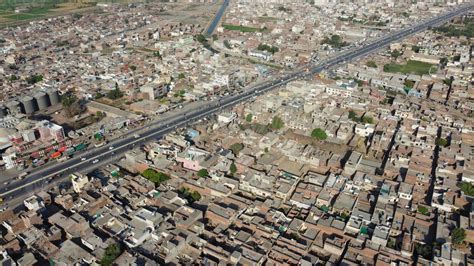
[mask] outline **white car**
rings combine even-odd
[[[87,158],[86,157],[82,157],[81,160],[81,161],[85,161]]]
[[[109,149],[110,150],[114,149],[114,147],[112,146],[110,146]]]
[[[96,163],[99,162],[99,159],[96,159],[91,162],[94,164]]]

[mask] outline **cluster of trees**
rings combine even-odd
[[[30,76],[26,79],[26,80],[28,84],[34,84],[43,80],[43,75],[40,75],[34,74]]]
[[[404,85],[409,88],[413,88],[415,84],[415,81],[409,80],[408,79],[404,81]]]
[[[67,117],[72,117],[76,115],[81,113],[82,109],[78,99],[74,93],[69,92],[62,95],[61,101],[66,118]]]
[[[312,131],[311,136],[312,137],[319,140],[323,140],[327,139],[327,135],[325,131],[323,129],[319,128],[316,128]]]
[[[181,187],[178,191],[179,194],[184,198],[191,204],[195,202],[200,200],[202,197],[199,192],[195,191],[190,191],[189,188]]]
[[[373,61],[368,61],[366,64],[367,66],[373,68],[377,68],[377,64]]]
[[[466,237],[466,233],[464,229],[462,228],[455,228],[452,232],[452,243],[455,244],[459,244],[463,243]]]
[[[420,207],[419,205],[417,209],[418,213],[419,213],[423,215],[428,215],[429,213],[429,211],[427,207],[423,206],[420,205]]]
[[[280,117],[276,116],[274,116],[272,120],[271,125],[270,125],[272,129],[277,130],[278,130],[284,127],[284,123],[282,119]]]
[[[348,116],[348,118],[355,122],[359,122],[373,124],[374,122],[373,118],[369,116],[364,115],[359,117],[353,110],[350,110]]]
[[[345,46],[348,46],[349,44],[349,43],[342,40],[344,39],[340,36],[335,34],[328,37],[326,36],[321,43],[322,44],[327,44],[335,48],[341,48]]]
[[[291,12],[291,10],[283,6],[279,6],[278,9],[278,11],[289,12]]]
[[[396,59],[403,54],[402,53],[402,52],[396,49],[390,52],[390,56],[395,59]]]
[[[253,118],[253,115],[251,114],[247,114],[245,118],[245,119],[248,123],[252,122]]]
[[[273,54],[279,51],[279,48],[274,46],[272,46],[265,44],[260,44],[257,48],[257,50],[265,51],[269,52]]]
[[[249,128],[251,129],[258,134],[263,135],[264,135],[273,130],[278,130],[284,127],[285,125],[283,121],[280,117],[276,116],[272,118],[272,122],[266,125],[258,123],[251,123],[253,120],[253,115],[251,114],[247,114],[245,118],[246,122],[250,123],[252,124],[244,124],[239,125],[242,130],[248,129]]]
[[[197,173],[198,176],[204,178],[209,176],[208,170],[203,168],[204,169],[200,169]]]
[[[463,193],[469,196],[474,196],[474,187],[471,183],[467,182],[463,182],[460,184],[460,188]]]
[[[115,260],[119,257],[122,252],[122,250],[119,244],[115,243],[110,245],[106,248],[106,249],[102,259],[101,258],[100,265],[103,266],[108,266],[112,265],[114,260]]]
[[[446,139],[442,138],[438,138],[435,140],[435,144],[441,147],[446,147],[448,145],[448,141]]]
[[[118,99],[123,97],[123,93],[119,88],[117,82],[115,85],[115,89],[108,92],[107,95],[108,98],[113,100]]]
[[[142,176],[151,181],[157,186],[166,181],[170,179],[170,177],[164,173],[158,172],[156,170],[149,168],[142,173]]]
[[[469,38],[473,38],[474,36],[474,19],[470,18],[471,19],[465,19],[463,27],[460,27],[452,25],[441,26],[434,29],[434,31],[441,33],[442,33],[447,36],[454,37],[465,36]]]
[[[232,144],[229,148],[234,154],[234,155],[238,155],[240,151],[242,151],[244,148],[244,144],[242,143],[236,143]]]
[[[237,171],[238,170],[237,167],[233,161],[232,164],[230,166],[229,170],[232,175],[234,175]]]
[[[207,39],[203,34],[199,34],[197,35],[196,36],[196,40],[201,43],[203,43],[201,44],[207,43]]]

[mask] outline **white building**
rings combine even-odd
[[[89,181],[87,175],[86,175],[79,173],[74,173],[70,176],[73,187],[73,189],[76,193],[80,193],[84,187]]]
[[[268,61],[271,59],[272,55],[272,54],[266,51],[252,50],[251,49],[248,53],[248,55],[254,57],[262,59]]]
[[[24,200],[24,204],[27,209],[36,211],[44,207],[44,204],[40,198],[35,195],[32,196]]]
[[[218,122],[227,124],[232,122],[237,118],[237,114],[234,112],[223,112],[225,113],[220,113],[218,116]]]
[[[355,128],[355,133],[360,136],[367,137],[373,134],[375,130],[375,126],[371,124],[364,124],[366,125],[357,124]]]
[[[5,164],[5,168],[8,169],[12,169],[16,167],[18,165],[16,159],[17,157],[15,152],[10,148],[2,155],[2,159]]]

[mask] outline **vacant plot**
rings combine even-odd
[[[261,31],[260,29],[252,27],[248,27],[239,25],[223,24],[224,29],[236,31],[247,32],[254,32]]]
[[[420,75],[427,74],[431,72],[435,72],[436,68],[431,64],[423,62],[411,60],[409,60],[406,64],[402,65],[398,64],[388,64],[384,65],[384,69],[383,67],[384,72],[398,73],[411,74],[416,74]]]

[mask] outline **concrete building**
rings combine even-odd
[[[89,181],[88,176],[84,174],[78,172],[76,173],[71,174],[70,178],[73,186],[73,190],[77,193],[80,193],[84,187]]]

